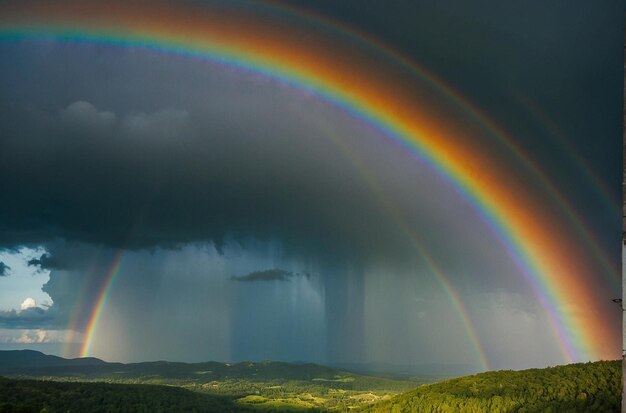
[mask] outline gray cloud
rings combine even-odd
[[[114,113],[107,111],[100,111],[95,106],[88,102],[82,101],[76,101],[60,111],[60,116],[62,120],[73,127],[91,128],[96,129],[112,125],[116,120],[116,116]]]
[[[66,267],[62,261],[48,253],[44,253],[38,258],[34,258],[28,261],[28,266],[36,266],[42,269],[50,270],[55,269],[63,269]]]
[[[286,281],[294,277],[299,276],[304,276],[308,278],[310,274],[304,273],[298,273],[290,271],[279,269],[267,269],[269,270],[255,271],[245,275],[240,276],[236,276],[230,277],[234,280],[242,282],[274,281]]]
[[[457,208],[456,217],[472,210],[446,183],[407,151],[394,146],[381,132],[313,96],[271,80],[209,64],[191,64],[187,61],[113,49],[88,48],[78,52],[50,44],[54,57],[27,64],[30,79],[71,78],[65,89],[52,81],[39,88],[9,76],[0,85],[7,93],[0,105],[0,189],[12,195],[12,202],[0,204],[0,247],[65,241],[128,249],[176,247],[195,242],[211,242],[221,247],[228,238],[244,243],[251,239],[283,244],[283,254],[324,261],[358,260],[394,262],[404,266],[416,256],[406,229],[429,241],[444,245],[450,233],[444,227],[452,209]],[[492,237],[479,224],[458,242]],[[51,256],[67,266],[81,257],[62,257],[59,250]]]
[[[8,276],[10,273],[10,267],[3,262],[0,262],[0,277]]]
[[[76,101],[56,114],[46,115],[25,111],[3,111],[0,120],[3,144],[0,187],[12,194],[12,202],[0,204],[0,215],[12,218],[0,221],[0,244],[8,246],[18,243],[40,243],[60,239],[127,248],[170,246],[199,241],[223,242],[226,237],[282,240],[287,248],[299,253],[371,256],[408,253],[405,237],[395,225],[386,225],[390,213],[372,194],[371,182],[355,170],[355,165],[322,132],[304,129],[297,119],[278,126],[269,127],[263,114],[257,125],[227,120],[227,127],[221,116],[205,119],[203,114],[192,115],[188,110],[162,109],[149,114],[133,113],[120,115],[99,109],[85,101]],[[316,103],[321,114],[330,108]],[[8,177],[20,176],[19,182]]]
[[[55,317],[55,311],[50,308],[45,309],[40,307],[33,307],[18,311],[14,310],[4,311],[0,311],[0,328],[21,329],[53,328],[62,326]]]

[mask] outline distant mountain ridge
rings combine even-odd
[[[99,374],[122,370],[133,376],[155,374],[161,374],[167,370],[167,377],[187,377],[191,371],[213,371],[217,380],[225,377],[238,378],[249,378],[248,374],[254,374],[254,369],[260,369],[261,373],[270,375],[263,378],[302,378],[301,374],[308,371],[305,380],[315,377],[330,378],[338,374],[352,373],[405,379],[411,377],[425,377],[440,378],[461,376],[476,373],[477,369],[473,366],[461,364],[436,364],[402,365],[376,362],[366,363],[334,363],[329,366],[306,362],[282,362],[274,361],[226,363],[213,361],[194,363],[159,361],[132,363],[107,362],[97,358],[91,357],[69,359],[32,350],[0,350],[0,375],[54,375],[71,376],[75,374],[81,376],[90,372]],[[287,377],[278,375],[286,373]]]
[[[9,350],[0,352],[0,375],[19,376],[47,376],[74,377],[86,379],[111,375],[117,378],[136,378],[155,375],[171,378],[182,378],[197,377],[210,378],[216,380],[229,379],[290,379],[311,380],[315,378],[322,379],[332,379],[339,375],[345,375],[350,373],[340,370],[311,363],[293,363],[265,361],[259,362],[222,363],[213,361],[197,363],[190,363],[159,361],[135,363],[128,363],[107,362],[93,357],[70,359],[49,355],[33,350]]]
[[[84,366],[103,365],[108,363],[100,359],[91,357],[68,359],[52,355],[48,355],[38,351],[32,350],[6,350],[0,352],[0,372],[5,372],[12,369],[21,369],[69,366]]]

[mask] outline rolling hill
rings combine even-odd
[[[277,362],[207,363],[175,363],[162,361],[130,364],[110,363],[97,359],[65,359],[32,351],[0,351],[0,374],[12,378],[0,378],[0,412],[161,411],[165,412],[304,411],[344,411],[356,409],[368,413],[391,412],[496,412],[519,413],[546,412],[618,412],[620,406],[621,365],[619,361],[605,361],[517,371],[494,371],[427,384],[413,380],[398,380],[357,374],[314,364]]]
[[[84,358],[68,359],[56,356],[44,354],[38,351],[30,350],[9,350],[7,351],[0,351],[0,374],[12,374],[12,372],[21,372],[33,369],[50,368],[64,368],[107,365],[107,363],[99,359],[91,357]]]
[[[74,392],[72,385],[79,386],[88,393],[102,391],[113,396],[114,403],[126,397],[121,387],[83,387],[90,384],[145,385],[165,385],[193,391],[192,396],[176,393],[171,395],[196,404],[197,393],[220,398],[212,403],[235,403],[230,408],[275,410],[286,411],[308,411],[312,409],[345,409],[389,397],[412,388],[425,381],[399,380],[358,374],[310,363],[260,362],[222,363],[217,362],[189,363],[168,362],[164,361],[125,364],[121,363],[110,363],[97,359],[65,359],[32,351],[22,350],[18,351],[0,351],[0,374],[17,380],[17,388],[33,389],[36,394],[45,393],[46,385],[26,379],[45,380],[53,394],[60,392]],[[131,394],[146,394],[139,388],[131,388]],[[61,384],[69,387],[59,390]],[[138,399],[132,398],[128,403],[133,403]]]
[[[242,406],[236,406],[232,398],[216,396],[194,392],[180,388],[168,386],[75,382],[63,382],[9,379],[0,377],[0,412],[7,413],[99,413],[116,412],[120,413],[159,412],[193,412],[197,413],[251,411]]]
[[[589,363],[576,364],[540,369],[531,369],[519,371],[493,371],[449,380],[433,384],[427,384],[382,402],[365,407],[361,411],[371,413],[394,412],[436,412],[440,413],[489,412],[525,413],[538,412],[598,412],[607,413],[620,411],[622,373],[620,361],[601,361]]]
[[[88,381],[92,380],[147,382],[171,384],[172,381],[210,382],[219,381],[244,381],[259,382],[282,381],[309,381],[321,384],[328,383],[343,384],[344,387],[363,387],[368,389],[379,388],[405,390],[427,380],[399,380],[355,373],[310,363],[292,363],[272,361],[230,363],[214,362],[190,363],[162,361],[133,363],[106,362],[96,358],[87,358],[67,359],[30,350],[0,351],[0,375],[26,378],[49,377]]]

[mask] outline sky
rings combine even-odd
[[[111,16],[64,0],[54,11],[37,1],[0,7],[0,144],[0,349],[31,348],[68,357],[93,356],[112,361],[229,361],[262,360],[309,361],[325,364],[457,365],[468,371],[537,367],[620,356],[621,311],[611,300],[621,295],[620,242],[624,5],[620,2],[525,3],[489,2],[321,0],[316,2],[295,0],[267,2],[112,3]],[[404,119],[408,129],[393,129]]]

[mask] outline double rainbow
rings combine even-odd
[[[503,149],[490,147],[489,142],[456,121],[445,105],[432,98],[432,91],[390,63],[372,61],[370,52],[354,42],[337,42],[323,32],[311,32],[297,22],[278,18],[259,9],[216,4],[202,6],[174,5],[158,2],[95,2],[89,1],[25,2],[0,5],[0,39],[7,41],[55,41],[133,47],[211,61],[270,77],[294,87],[306,90],[382,131],[390,139],[404,147],[447,179],[481,215],[486,223],[501,241],[543,306],[567,361],[619,357],[619,335],[607,320],[606,290],[594,288],[595,257],[589,258],[588,245],[563,217],[570,208],[562,202],[544,202],[545,189],[528,184],[533,175],[521,165],[512,165],[496,155]],[[81,355],[88,354],[107,295],[116,277],[122,257],[120,254],[111,268],[90,318]]]

